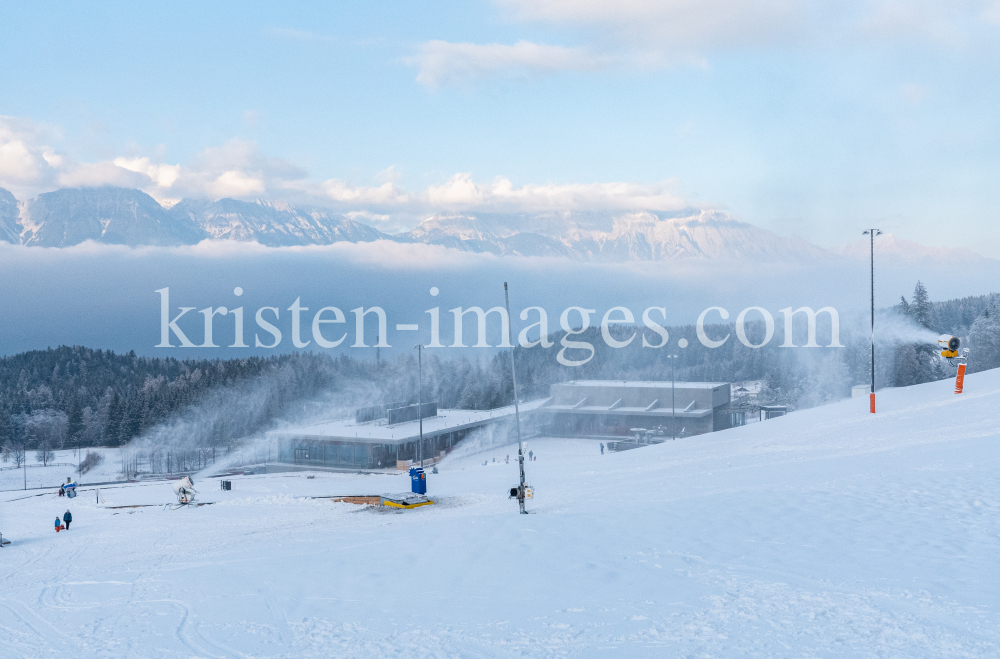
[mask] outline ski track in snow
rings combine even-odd
[[[173,495],[165,482],[101,488],[107,502],[99,506],[87,490],[73,500],[0,491],[0,530],[15,543],[0,551],[0,659],[72,654],[76,657],[260,658],[311,657],[992,657],[1000,655],[1000,575],[994,566],[1000,549],[1000,457],[997,453],[1000,371],[968,375],[962,397],[946,381],[879,393],[879,415],[867,414],[867,399],[852,400],[737,429],[602,457],[592,440],[533,439],[530,446],[540,458],[526,467],[537,494],[528,516],[520,516],[505,491],[517,481],[517,463],[502,464],[512,446],[445,460],[428,484],[439,505],[400,513],[307,497],[398,492],[409,488],[406,475],[284,474],[235,477],[233,492],[220,492],[212,479],[196,484],[211,506],[173,510],[159,506],[115,510],[111,506],[170,503]],[[71,531],[54,533],[51,519],[69,507],[75,516]]]

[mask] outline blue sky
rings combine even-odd
[[[165,203],[187,196],[266,198],[321,204],[359,213],[381,229],[399,230],[434,212],[579,208],[673,210],[689,206],[721,208],[753,224],[829,246],[853,241],[869,225],[930,245],[963,246],[1000,258],[1000,225],[995,222],[1000,175],[998,72],[1000,68],[1000,2],[800,2],[796,0],[624,0],[614,3],[556,0],[498,0],[493,2],[257,3],[6,3],[0,33],[0,183],[22,199],[65,185],[116,184],[142,188]]]

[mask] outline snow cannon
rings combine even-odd
[[[939,348],[942,348],[941,356],[946,358],[951,359],[959,356],[959,348],[961,344],[959,337],[948,335],[941,335],[937,341]]]
[[[193,486],[193,482],[190,477],[186,477],[172,484],[173,491],[177,496],[179,504],[187,504],[193,502],[197,492]]]

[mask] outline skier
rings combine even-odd
[[[507,454],[505,458],[505,464],[509,464],[509,454]]]
[[[603,443],[604,442],[600,443],[600,452],[602,456],[604,453],[604,448],[605,448]]]
[[[65,525],[66,530],[68,530],[73,517],[68,509],[63,516],[63,521]]]
[[[55,519],[55,531],[58,532],[62,529],[62,523],[58,515]]]

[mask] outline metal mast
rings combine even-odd
[[[520,485],[518,491],[518,498],[520,513],[527,514],[525,507],[525,481],[524,456],[519,415],[519,407],[514,355],[514,346],[512,334],[512,324],[510,314],[508,287],[507,282],[504,282],[505,298],[505,303],[508,319],[508,342],[511,344],[510,355],[514,400],[516,428],[518,443],[518,457],[520,476]]]
[[[415,346],[418,350],[418,409],[419,431],[419,451],[420,467],[423,468],[423,447],[424,441],[422,429],[422,343]]]
[[[881,231],[877,229],[870,229],[863,232],[863,235],[870,235],[870,258],[871,306],[871,377],[870,400],[870,412],[875,414],[875,361],[874,338],[874,253],[873,248],[875,236],[881,235]]]
[[[676,362],[675,360],[680,356],[677,355],[667,355],[667,358],[671,360],[671,371],[672,385],[671,389],[672,399],[672,439],[676,441],[676,420],[675,411],[676,407],[675,400],[675,371],[674,367]]]

